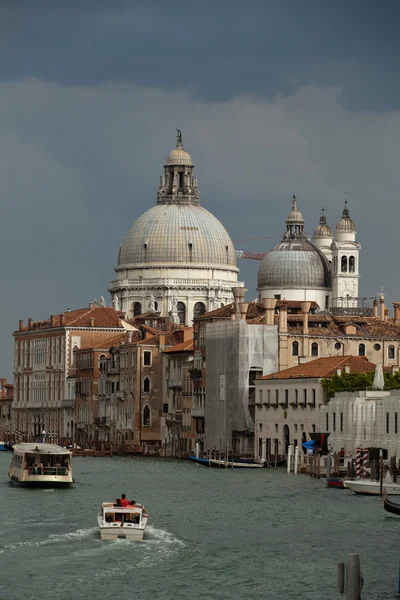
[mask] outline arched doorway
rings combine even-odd
[[[133,308],[134,317],[138,316],[142,313],[142,309],[141,304],[140,302],[135,302]]]
[[[286,454],[288,453],[288,449],[290,442],[290,432],[289,427],[286,423],[283,427],[283,432],[282,430],[283,436],[283,445],[285,453]]]

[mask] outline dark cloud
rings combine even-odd
[[[377,4],[371,0],[323,3],[316,0],[297,2],[293,0],[256,0],[249,3],[233,0],[228,3],[205,0],[201,3],[148,1],[127,2],[118,0],[112,3],[103,1],[71,2],[27,2],[5,2],[0,10],[1,35],[0,76],[7,80],[33,76],[50,81],[73,84],[97,84],[107,82],[122,82],[167,89],[187,88],[197,97],[209,100],[227,99],[242,93],[250,93],[272,98],[278,90],[287,93],[304,84],[339,85],[344,87],[343,102],[355,110],[372,108],[380,110],[397,106],[400,96],[397,72],[399,4],[388,0]]]
[[[12,331],[20,318],[44,318],[53,313],[85,305],[103,293],[112,277],[120,241],[133,221],[155,202],[158,180],[164,160],[174,143],[175,127],[180,127],[197,168],[202,204],[221,219],[239,248],[264,252],[279,242],[293,192],[297,194],[310,236],[318,220],[320,208],[324,204],[331,227],[338,221],[344,200],[347,196],[363,248],[361,258],[361,293],[372,296],[384,285],[389,301],[400,298],[391,263],[397,252],[397,142],[400,133],[397,36],[398,3],[340,2],[335,3],[282,1],[176,3],[103,1],[67,2],[2,1],[0,9],[0,107],[1,280],[3,284],[1,374],[12,375]],[[241,260],[239,265],[251,299],[256,295],[257,262]],[[247,237],[267,239],[241,242]]]

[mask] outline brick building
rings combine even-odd
[[[97,340],[104,338],[104,333],[116,335],[132,328],[123,318],[123,313],[107,307],[95,306],[91,303],[89,307],[53,315],[49,319],[35,322],[30,318],[25,326],[23,319],[19,323],[19,329],[14,332],[14,396],[13,410],[15,427],[20,433],[20,439],[26,440],[30,439],[35,440],[45,431],[53,439],[63,439],[71,436],[75,426],[75,401],[74,390],[75,382],[74,349],[82,347],[98,347]]]

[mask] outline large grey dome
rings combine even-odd
[[[258,275],[258,288],[291,289],[314,289],[330,287],[330,271],[328,262],[323,253],[304,237],[299,236],[291,238],[286,238],[265,256],[260,265]]]
[[[223,267],[237,271],[235,250],[231,238],[219,220],[208,211],[198,204],[173,203],[158,204],[142,214],[132,226],[123,240],[120,248],[118,260],[118,267],[164,266],[189,266]]]

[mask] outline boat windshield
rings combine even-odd
[[[129,523],[140,524],[140,512],[126,512],[122,513],[118,512],[105,512],[105,521],[109,523],[119,522],[124,523],[124,522]]]
[[[70,467],[69,455],[42,455],[35,453],[27,453],[25,456],[25,460],[24,469],[28,470],[29,475],[67,475]]]

